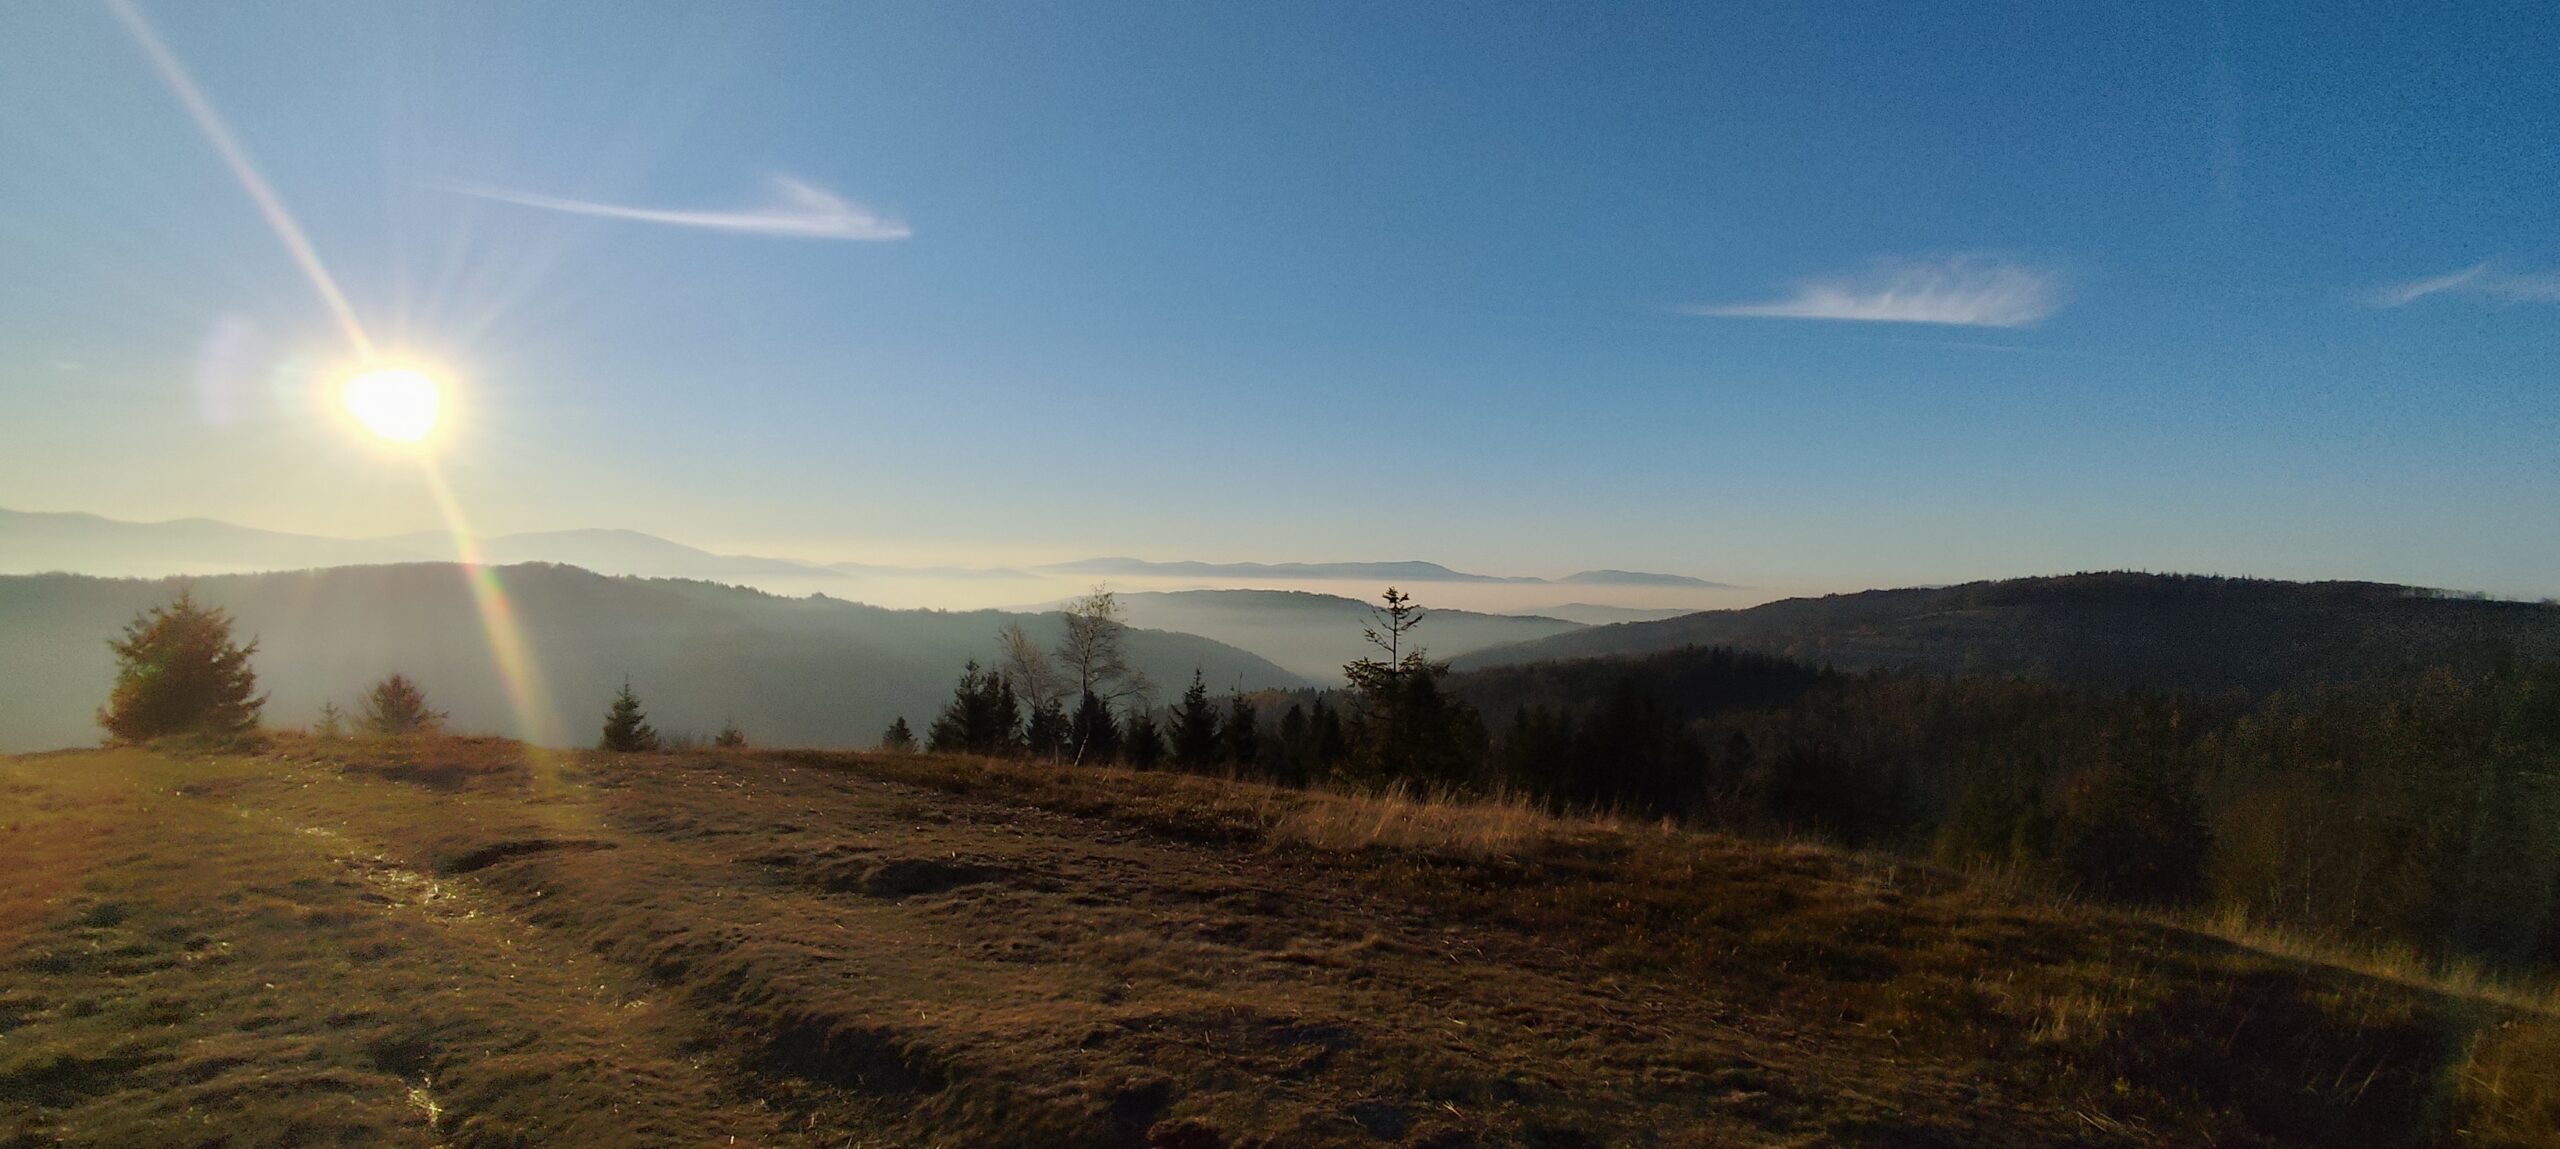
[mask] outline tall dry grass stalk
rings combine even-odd
[[[1315,789],[1295,793],[1267,792],[1264,821],[1273,839],[1338,851],[1384,848],[1437,852],[1475,858],[1513,856],[1541,842],[1577,833],[1622,831],[1626,825],[1614,814],[1598,812],[1576,816],[1558,816],[1526,795],[1515,793],[1476,796],[1424,791],[1399,782],[1379,792]]]
[[[2560,1019],[2560,983],[2500,976],[2478,962],[2461,958],[2433,959],[2401,944],[2357,946],[2293,931],[2251,917],[2234,906],[2215,910],[2156,916],[2166,924],[2214,936],[2248,948],[2306,962],[2332,966],[2457,997],[2487,1001],[2509,1009]]]

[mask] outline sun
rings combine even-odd
[[[441,390],[436,380],[422,371],[404,367],[378,367],[361,371],[347,378],[340,388],[340,400],[347,413],[358,423],[382,439],[405,444],[422,443],[437,426],[441,402]]]

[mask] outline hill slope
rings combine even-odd
[[[2491,1005],[2240,949],[2184,930],[1989,898],[1939,875],[1795,847],[1553,821],[1502,808],[1421,811],[1188,778],[853,755],[531,756],[509,743],[447,741],[386,745],[286,741],[267,757],[182,761],[131,750],[0,760],[0,809],[14,880],[0,895],[0,1122],[29,1144],[695,1146],[952,1145],[1207,1149],[1248,1146],[2191,1145],[2369,1147],[2492,1142],[2508,1111],[2482,1101],[2483,1081],[2523,1082],[2530,1019]]]
[[[1055,636],[1057,615],[889,610],[819,597],[793,599],[708,583],[604,577],[571,567],[524,565],[495,570],[509,607],[524,631],[543,688],[573,740],[591,738],[608,696],[627,677],[648,703],[660,730],[708,733],[732,717],[756,740],[839,746],[871,745],[891,719],[904,714],[920,734],[969,658],[990,659],[998,627],[1016,619],[1044,643]],[[255,661],[273,724],[307,724],[326,700],[352,710],[360,691],[393,670],[415,676],[461,731],[519,731],[521,727],[460,566],[412,564],[187,579],[200,598],[233,610],[241,637],[261,642]],[[106,641],[140,610],[171,597],[177,582],[54,576],[0,577],[0,752],[92,743],[98,736],[90,717],[114,678]],[[1191,635],[1139,630],[1128,640],[1133,662],[1161,683],[1187,681],[1195,665],[1219,682],[1256,687],[1302,685],[1298,677],[1253,654]]]
[[[2435,665],[2483,667],[2507,651],[2538,657],[2560,656],[2560,607],[2448,597],[2381,583],[2310,583],[2119,573],[2022,579],[1785,600],[1743,610],[1702,612],[1659,621],[1623,623],[1474,652],[1454,660],[1462,668],[1706,646],[1760,650],[1848,669],[1903,667],[1930,671],[2011,673],[2100,685],[2144,685],[2205,691],[2274,689],[2319,680],[2342,681],[2394,674]]]

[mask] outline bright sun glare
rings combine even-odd
[[[357,421],[380,438],[402,443],[419,443],[433,431],[439,415],[440,395],[438,383],[425,373],[409,368],[388,367],[365,370],[348,378],[341,388],[341,400],[346,411]]]

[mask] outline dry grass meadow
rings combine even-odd
[[[833,1146],[1383,1146],[2536,1145],[2560,1129],[2560,1037],[2547,998],[2212,928],[2073,909],[1926,867],[1489,803],[1277,790],[1214,779],[931,757],[775,751],[625,756],[541,753],[495,739],[331,742],[283,736],[254,756],[106,750],[0,759],[0,1145]]]

